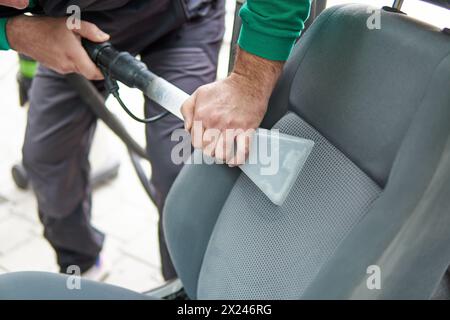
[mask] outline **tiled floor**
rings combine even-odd
[[[94,192],[93,219],[94,225],[107,234],[104,252],[105,257],[112,270],[106,282],[144,292],[163,283],[160,266],[157,230],[158,215],[156,209],[142,189],[130,163],[126,151],[121,142],[108,131],[104,126],[100,125],[96,134],[96,141],[102,141],[94,144],[92,159],[94,169],[101,166],[112,158],[120,160],[121,166],[118,178]],[[22,191],[15,186],[10,173],[11,167],[20,160],[26,116],[26,111],[18,106],[17,89],[15,78],[17,70],[17,55],[12,52],[1,52],[0,57],[0,230],[0,273],[15,271],[34,270],[56,272],[57,268],[53,251],[42,235],[42,228],[37,217],[35,197],[31,191]],[[144,127],[125,116],[114,101],[110,99],[107,105],[122,119],[129,130],[140,142],[144,143]],[[141,112],[143,100],[139,92],[123,87],[122,92],[124,100]],[[220,59],[219,77],[226,76],[229,41],[225,41]],[[231,39],[230,28],[235,1],[229,1],[228,10],[226,39]]]

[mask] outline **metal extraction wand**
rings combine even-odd
[[[276,132],[271,130],[257,129],[254,135],[246,164],[239,167],[274,204],[281,206],[289,194],[314,145],[313,141]],[[181,107],[190,96],[172,84],[151,72],[146,65],[127,52],[119,52],[109,43],[94,43],[83,39],[83,44],[91,58],[103,72],[108,85],[115,87],[111,92],[119,101],[126,111],[135,119],[142,122],[147,122],[133,116],[120,100],[117,84],[114,84],[116,79],[129,87],[141,90],[145,95],[182,120]],[[269,161],[260,161],[260,148],[255,147],[266,143],[265,149],[271,149]],[[149,119],[148,123],[156,120]]]

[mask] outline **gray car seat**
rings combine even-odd
[[[169,196],[165,213],[165,223],[167,242],[178,273],[190,297],[202,299],[220,298],[231,299],[372,298],[429,298],[434,292],[450,261],[450,148],[450,36],[435,28],[398,13],[381,12],[381,30],[368,30],[366,23],[372,12],[362,5],[344,5],[328,9],[318,18],[296,47],[270,103],[270,110],[264,124],[269,128],[273,124],[283,132],[315,140],[316,145],[292,192],[282,207],[274,206],[246,176],[220,166],[188,166],[182,171]],[[366,285],[368,266],[379,265],[381,272],[381,290],[369,290]]]
[[[296,47],[271,100],[264,126],[278,128],[284,132],[314,140],[316,145],[285,204],[280,207],[273,205],[246,176],[225,166],[187,165],[176,181],[168,197],[164,217],[166,238],[175,267],[189,297],[195,299],[363,299],[430,298],[436,290],[450,262],[450,77],[450,36],[433,27],[398,13],[382,11],[381,16],[381,29],[369,30],[366,23],[371,13],[362,5],[343,5],[327,9],[310,28]],[[20,298],[29,286],[40,286],[31,280],[22,281],[24,274],[0,276],[0,297]],[[368,289],[368,267],[378,266],[381,273],[381,289]],[[97,285],[103,290],[111,292],[108,285]],[[65,296],[57,290],[51,294]]]

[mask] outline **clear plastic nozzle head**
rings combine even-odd
[[[290,192],[308,158],[314,146],[314,141],[284,134],[276,130],[272,130],[258,129],[253,137],[249,157],[246,163],[240,167],[242,170],[273,203],[279,206],[283,204]]]

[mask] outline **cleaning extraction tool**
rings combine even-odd
[[[190,96],[186,93],[172,84],[151,72],[145,64],[126,52],[117,51],[110,43],[94,43],[84,39],[83,44],[91,58],[104,74],[107,88],[129,115],[138,122],[149,123],[157,121],[170,113],[182,120],[181,107]],[[293,186],[314,146],[314,141],[284,134],[273,130],[257,129],[254,134],[247,162],[239,167],[273,203],[279,206],[283,204]],[[129,87],[139,89],[149,98],[164,108],[167,111],[152,118],[142,119],[134,115],[126,106],[120,98],[117,80]],[[270,150],[270,155],[260,149]]]

